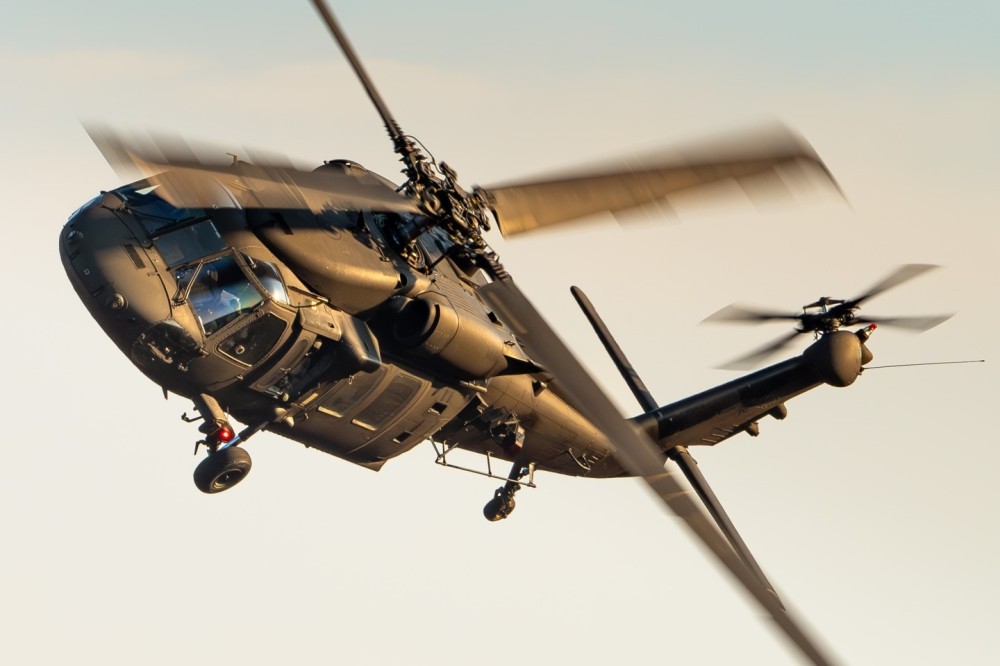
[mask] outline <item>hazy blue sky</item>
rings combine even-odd
[[[787,600],[846,663],[996,664],[1000,598],[996,410],[1000,195],[1000,5],[994,2],[690,3],[513,1],[494,4],[374,1],[333,6],[401,124],[459,170],[465,184],[489,183],[780,118],[806,135],[840,181],[851,205],[823,200],[792,210],[681,211],[681,222],[620,229],[612,223],[497,243],[507,266],[628,413],[636,408],[569,296],[570,284],[584,286],[661,402],[671,401],[733,378],[710,368],[784,331],[697,326],[705,316],[736,299],[791,310],[822,295],[851,297],[899,264],[921,261],[945,266],[869,304],[868,311],[888,315],[959,312],[950,322],[917,337],[880,328],[871,344],[878,364],[988,357],[986,365],[871,371],[848,389],[823,388],[790,402],[788,419],[695,455],[766,572]],[[8,429],[0,482],[4,537],[0,557],[0,661],[22,664],[93,663],[484,663],[797,663],[797,655],[635,481],[590,481],[539,475],[539,489],[522,492],[511,520],[489,525],[479,514],[495,483],[433,465],[431,447],[421,447],[375,474],[267,434],[249,442],[255,469],[245,484],[222,496],[204,497],[192,485],[194,429],[177,418],[190,404],[163,396],[108,341],[77,300],[59,264],[55,239],[68,214],[95,194],[120,183],[79,126],[82,117],[129,128],[166,129],[241,151],[242,145],[280,151],[307,164],[347,156],[392,177],[399,171],[379,121],[308,2],[181,1],[145,5],[129,2],[9,4],[0,9],[1,142],[7,240],[0,248],[9,304],[5,312]]]

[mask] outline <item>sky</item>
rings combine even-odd
[[[943,266],[866,304],[866,315],[958,314],[921,336],[880,328],[869,343],[879,365],[987,358],[978,364],[870,371],[845,390],[823,387],[789,402],[789,418],[693,454],[783,600],[844,664],[996,664],[1000,593],[996,431],[1000,190],[1000,7],[994,2],[690,3],[521,1],[490,4],[374,0],[333,7],[398,121],[471,184],[489,184],[780,120],[805,134],[839,181],[847,201],[824,196],[779,211],[732,204],[622,228],[609,221],[505,241],[491,238],[511,273],[628,415],[638,410],[568,293],[574,283],[585,289],[660,402],[672,401],[734,378],[714,367],[785,332],[781,325],[748,328],[698,325],[703,318],[734,300],[792,311],[820,296],[853,297],[901,263],[931,263]],[[57,235],[69,214],[100,191],[121,184],[81,128],[81,120],[175,132],[232,150],[267,149],[309,164],[344,156],[393,178],[399,170],[377,116],[308,2],[54,2],[5,4],[0,11],[0,140],[7,232],[0,269],[10,296],[3,323],[9,423],[0,481],[4,544],[0,552],[0,661],[19,664],[246,663],[458,664],[639,662],[796,664],[800,658],[753,604],[634,480],[584,480],[540,474],[509,520],[491,525],[480,514],[496,483],[435,465],[427,444],[372,473],[267,433],[247,443],[255,464],[251,476],[231,492],[205,497],[192,485],[194,429],[177,418],[192,406],[174,395],[168,400],[115,349],[77,299],[58,260]]]

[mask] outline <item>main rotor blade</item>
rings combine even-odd
[[[884,292],[916,277],[926,272],[940,267],[938,265],[922,264],[907,264],[899,267],[887,276],[867,290],[866,292],[852,300],[847,301],[845,305],[852,307],[858,305],[864,301]]]
[[[702,323],[710,322],[717,323],[762,323],[774,320],[801,320],[801,314],[771,311],[756,308],[733,303],[723,308],[705,318]]]
[[[345,210],[367,209],[398,212],[419,213],[419,208],[415,202],[400,195],[386,182],[367,172],[351,172],[326,169],[302,171],[286,163],[265,162],[256,164],[207,162],[198,158],[187,143],[176,137],[153,139],[142,142],[124,137],[107,128],[88,126],[87,130],[95,144],[118,174],[131,181],[137,176],[146,177],[160,196],[178,208],[201,208],[228,207],[282,209],[307,209],[316,214],[328,209]]]
[[[623,351],[584,291],[578,287],[572,285],[571,292],[626,383],[644,411],[653,411],[659,406],[639,375]]]
[[[659,204],[666,213],[674,195],[695,193],[707,186],[726,181],[733,181],[747,193],[766,197],[787,196],[795,178],[788,179],[781,176],[806,176],[813,182],[836,188],[836,182],[822,161],[806,141],[786,128],[732,138],[720,147],[715,143],[692,150],[666,152],[650,157],[607,163],[582,172],[551,176],[524,182],[477,188],[493,211],[502,234],[510,236],[604,212],[620,214]]]
[[[764,346],[755,350],[744,356],[732,360],[719,367],[728,370],[749,370],[759,365],[792,342],[802,332],[796,329],[787,334]]]
[[[653,492],[671,512],[680,517],[695,535],[767,611],[782,630],[815,665],[831,663],[814,642],[781,606],[777,600],[748,569],[690,496],[690,490],[677,481],[664,467],[664,455],[649,438],[626,420],[515,284],[507,278],[480,288],[479,292],[516,334],[528,342],[538,361],[549,370],[574,407],[604,433],[615,448],[615,456],[629,472],[642,478]]]
[[[677,446],[668,451],[668,456],[676,462],[725,537],[744,563],[772,595],[780,601],[776,591],[758,564],[719,500],[698,467],[697,462],[684,446]],[[573,286],[571,292],[628,386],[644,411],[651,412],[659,406],[583,289]]]
[[[371,80],[352,46],[333,15],[323,0],[312,0],[313,4],[347,59],[382,119],[385,126],[391,138],[398,144],[403,140],[403,133]]]

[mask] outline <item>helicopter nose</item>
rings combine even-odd
[[[77,211],[65,225],[60,236],[60,253],[64,268],[77,293],[92,315],[123,351],[149,326],[170,317],[169,297],[148,253],[127,224],[118,216],[123,214],[103,207],[99,198]]]

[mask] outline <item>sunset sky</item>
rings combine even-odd
[[[787,331],[779,324],[757,327],[699,326],[703,318],[734,300],[792,311],[820,296],[853,297],[901,263],[929,263],[943,266],[865,305],[866,315],[958,314],[921,336],[879,328],[870,342],[877,365],[987,358],[978,364],[871,371],[846,390],[823,387],[790,402],[786,421],[761,421],[758,439],[742,435],[693,455],[783,599],[845,664],[993,664],[1000,661],[1000,562],[997,409],[1000,314],[1000,5],[995,2],[679,3],[516,0],[498,3],[368,1],[332,5],[401,126],[456,169],[465,185],[494,183],[781,120],[805,135],[837,178],[847,201],[824,195],[778,211],[734,203],[622,228],[610,221],[494,243],[511,273],[628,415],[638,410],[568,292],[573,283],[585,289],[660,402],[673,401],[735,377],[714,367]],[[212,0],[155,3],[56,1],[0,8],[0,144],[6,232],[0,265],[8,300],[4,317],[7,429],[0,484],[4,537],[0,557],[0,661],[15,664],[241,664],[799,663],[797,654],[750,600],[633,480],[595,481],[541,474],[508,521],[489,525],[480,512],[497,483],[434,465],[429,443],[373,473],[267,433],[248,443],[255,471],[232,492],[205,497],[191,483],[196,429],[177,418],[192,405],[150,383],[117,350],[78,301],[59,263],[56,237],[69,214],[99,192],[122,184],[81,129],[81,119],[123,128],[165,130],[236,151],[270,149],[309,166],[337,157],[350,158],[395,180],[400,170],[378,118],[308,1]]]

